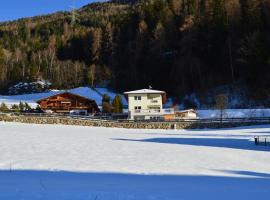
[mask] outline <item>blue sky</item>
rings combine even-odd
[[[5,21],[12,20],[24,17],[29,17],[44,14],[52,13],[57,11],[66,10],[71,10],[70,6],[74,5],[74,6],[78,8],[91,2],[97,1],[95,0],[1,0],[0,7],[0,21]]]

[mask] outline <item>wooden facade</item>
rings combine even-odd
[[[89,114],[90,113],[99,112],[99,109],[95,101],[75,94],[67,92],[57,94],[40,100],[36,102],[40,105],[40,106],[42,110],[52,110],[53,112],[60,113],[67,113],[71,111],[72,110],[87,110]]]

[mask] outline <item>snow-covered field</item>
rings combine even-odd
[[[270,194],[270,147],[255,146],[252,140],[254,135],[270,135],[270,126],[245,127],[232,129],[216,130],[142,130],[84,127],[53,125],[37,125],[0,122],[0,199],[7,200],[34,200],[38,199],[49,200],[155,200],[191,200],[204,199],[208,200],[253,199],[268,199]]]

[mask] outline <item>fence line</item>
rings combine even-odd
[[[257,136],[255,137],[254,138],[255,144],[258,145],[270,146],[270,137],[268,136]]]
[[[77,119],[83,120],[100,121],[118,122],[125,123],[135,123],[133,122],[139,123],[143,123],[147,122],[158,123],[162,122],[179,123],[183,122],[184,123],[198,123],[202,124],[206,123],[225,123],[223,124],[230,123],[245,123],[251,122],[261,123],[259,122],[266,123],[270,123],[270,117],[256,117],[236,118],[223,118],[222,120],[219,118],[206,118],[200,119],[202,118],[190,119],[184,119],[162,120],[139,120],[117,119],[113,119],[111,118],[113,117],[104,115],[105,116],[83,116],[64,114],[56,114],[36,113],[0,113],[0,115],[20,116],[37,117],[60,118]]]

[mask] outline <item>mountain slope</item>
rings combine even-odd
[[[203,93],[209,89],[220,85],[240,83],[247,85],[254,99],[269,99],[270,57],[270,41],[268,36],[270,32],[270,0],[204,0],[196,1],[192,0],[120,1],[115,0],[110,2],[94,3],[83,7],[72,13],[63,12],[0,24],[0,85],[2,92],[10,85],[19,81],[29,81],[42,78],[53,83],[53,87],[64,88],[69,88],[86,85],[108,85],[113,88],[120,91],[152,86],[156,88],[168,91],[172,96],[179,96],[191,92]]]

